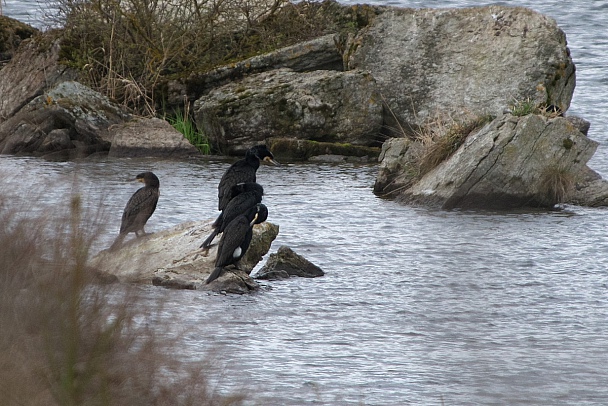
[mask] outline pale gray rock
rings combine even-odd
[[[360,71],[341,72],[331,71],[319,71],[298,73],[285,68],[250,76],[217,88],[195,102],[196,123],[209,138],[212,144],[217,146],[225,153],[242,153],[244,145],[261,142],[270,137],[285,137],[318,141],[347,143],[370,146],[378,144],[378,137],[382,124],[382,103],[376,91],[375,81],[370,74]]]
[[[420,155],[422,150],[422,146],[419,142],[415,142],[408,138],[392,138],[384,142],[382,148],[380,155],[378,158],[379,164],[378,174],[374,186],[374,193],[381,197],[394,197],[412,185],[412,180],[416,175],[418,171],[416,161]]]
[[[268,280],[277,279],[285,279],[293,276],[311,278],[322,276],[325,274],[323,270],[292,250],[292,249],[286,246],[281,246],[276,253],[270,255],[265,265],[260,269],[256,275],[256,279],[264,279]]]
[[[540,104],[554,104],[565,112],[569,107],[575,85],[575,68],[568,49],[565,35],[553,19],[528,9],[519,7],[490,6],[486,7],[452,9],[406,9],[387,7],[344,48],[348,50],[344,57],[349,69],[361,69],[369,71],[375,79],[388,107],[385,112],[385,123],[395,136],[400,130],[392,115],[397,117],[406,131],[411,132],[439,116],[450,116],[455,119],[471,113],[499,115],[509,105],[530,99]]]
[[[134,237],[126,241],[120,249],[111,251],[103,250],[89,261],[89,267],[102,274],[115,275],[120,282],[152,284],[171,288],[203,290],[232,293],[245,293],[257,289],[259,285],[248,275],[262,257],[270,249],[270,245],[278,234],[278,226],[268,222],[254,226],[254,233],[251,245],[245,257],[241,262],[241,270],[227,267],[217,280],[207,285],[205,281],[214,268],[215,257],[217,252],[217,244],[212,246],[208,251],[198,248],[211,231],[211,221],[200,221],[180,224],[165,230],[138,238]]]
[[[114,125],[109,130],[112,140],[109,152],[109,156],[114,157],[156,157],[181,158],[201,155],[201,152],[167,121],[156,118],[138,118],[133,120]]]
[[[586,120],[583,118],[575,116],[567,116],[566,119],[576,128],[587,137],[590,126],[590,122]]]
[[[38,155],[55,151],[64,149],[73,151],[76,156],[85,156],[95,152],[109,151],[111,138],[107,130],[109,126],[128,120],[132,117],[126,109],[112,102],[106,97],[77,82],[71,81],[63,81],[31,101],[14,115],[0,125],[0,152],[4,154],[27,153]],[[64,135],[69,134],[69,141]]]
[[[592,207],[604,207],[608,206],[608,182],[604,179],[596,172],[590,169],[585,173],[581,178],[577,180],[575,191],[572,196],[568,199],[566,203],[583,206]]]
[[[53,87],[58,83],[67,80],[73,80],[78,76],[76,71],[58,63],[60,47],[60,40],[52,40],[48,37],[37,37],[23,42],[8,64],[3,68],[0,78],[0,123],[11,117],[35,98],[42,95],[44,91]]]
[[[454,208],[493,208],[504,209],[520,207],[551,207],[558,203],[548,180],[557,173],[573,184],[588,175],[587,163],[596,150],[598,143],[586,137],[566,119],[561,117],[551,118],[533,114],[521,117],[506,115],[501,116],[469,136],[461,147],[448,159],[426,174],[410,188],[400,194],[400,200],[411,203],[431,205],[447,209]]]

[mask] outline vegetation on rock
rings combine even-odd
[[[183,134],[186,139],[193,145],[199,149],[202,153],[207,155],[211,153],[211,148],[207,136],[197,129],[196,125],[192,120],[189,113],[189,105],[186,104],[183,112],[180,110],[175,111],[173,115],[167,117],[167,121],[178,131]]]
[[[571,171],[564,167],[554,166],[548,166],[541,174],[541,186],[539,191],[539,195],[543,196],[548,205],[552,205],[565,202],[571,197],[575,189],[576,181],[575,177]]]
[[[551,118],[559,116],[562,114],[560,108],[556,106],[544,104],[537,104],[533,99],[527,98],[523,100],[515,100],[509,107],[509,112],[513,115],[519,117],[528,115],[533,114],[539,114]]]
[[[417,164],[419,176],[423,176],[442,162],[450,157],[464,142],[471,133],[480,128],[491,121],[494,117],[485,115],[471,118],[464,120],[453,120],[449,122],[438,120],[431,126],[427,126],[420,134],[419,138],[424,146],[423,151]]]
[[[179,0],[172,2],[161,0],[107,0],[76,2],[69,0],[58,0],[57,5],[58,13],[54,17],[63,28],[60,34],[63,39],[62,62],[82,71],[82,81],[94,89],[147,115],[155,115],[158,109],[166,100],[168,81],[207,71],[242,59],[329,33],[355,29],[368,22],[370,10],[358,7],[345,8],[334,1],[305,1],[293,3],[287,0],[228,0],[220,2],[193,0]]]
[[[0,15],[0,69],[12,56],[12,54],[17,48],[22,41],[35,35],[38,31],[38,30],[26,24],[10,18]],[[0,5],[3,2],[0,0]]]

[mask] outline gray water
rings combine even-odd
[[[376,198],[371,191],[376,173],[375,165],[325,165],[301,164],[259,168],[258,178],[267,191],[264,200],[270,211],[269,220],[280,225],[280,233],[271,250],[286,244],[327,271],[323,278],[264,282],[262,292],[247,296],[227,296],[143,287],[150,300],[162,298],[168,301],[159,323],[170,323],[176,333],[185,329],[183,356],[200,360],[211,350],[219,354],[216,365],[220,372],[217,390],[246,389],[258,404],[281,405],[422,405],[608,405],[608,276],[607,210],[568,206],[559,211],[497,213],[430,210],[403,206]],[[81,191],[89,207],[100,207],[109,217],[109,227],[100,239],[99,248],[109,244],[117,230],[125,202],[138,186],[124,179],[149,168],[161,178],[161,201],[147,228],[154,232],[187,220],[210,219],[216,215],[216,184],[229,162],[220,160],[180,162],[129,159],[58,163],[31,158],[1,156],[2,192],[28,208],[32,191],[53,183],[57,189],[44,188],[49,207],[63,202],[63,195],[74,189]],[[555,18],[567,35],[577,70],[577,87],[569,114],[579,115],[592,122],[589,136],[601,144],[589,166],[608,178],[607,126],[608,62],[608,2],[545,1],[541,2],[512,1],[501,4],[528,6]],[[3,8],[6,15],[24,19],[38,8],[36,1],[6,1]],[[488,3],[468,1],[409,2],[404,0],[386,3],[414,7],[472,6]]]

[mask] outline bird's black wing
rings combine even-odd
[[[243,159],[236,162],[229,167],[222,177],[218,186],[218,197],[219,201],[218,206],[218,210],[223,210],[232,198],[232,187],[240,183],[252,182],[256,182],[256,169],[248,164],[246,160]]]
[[[223,267],[232,264],[241,257],[235,259],[233,255],[235,250],[241,246],[247,235],[248,230],[250,230],[249,221],[246,216],[242,215],[232,221],[226,226],[219,244],[216,258],[215,267]]]
[[[159,197],[158,188],[143,187],[136,191],[129,200],[123,212],[120,233],[126,233],[138,230],[142,228],[150,217],[155,211]]]
[[[240,215],[246,213],[250,208],[254,206],[261,201],[254,192],[246,192],[238,195],[230,201],[224,210],[222,215],[223,217],[222,222],[219,227],[218,230],[219,233],[224,232],[224,230],[230,222]]]
[[[253,228],[251,227],[250,226],[243,240],[240,245],[241,251],[239,258],[236,260],[239,260],[244,256],[248,249],[250,245],[252,239],[253,233]]]

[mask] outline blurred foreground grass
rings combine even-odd
[[[242,395],[224,396],[210,390],[209,377],[204,362],[183,362],[176,359],[177,341],[158,335],[163,329],[155,315],[162,310],[162,304],[137,304],[142,298],[135,287],[104,283],[86,264],[90,248],[100,230],[100,215],[85,213],[78,195],[71,196],[64,206],[56,211],[32,218],[13,208],[3,199],[0,192],[0,405],[239,405],[244,399]]]

